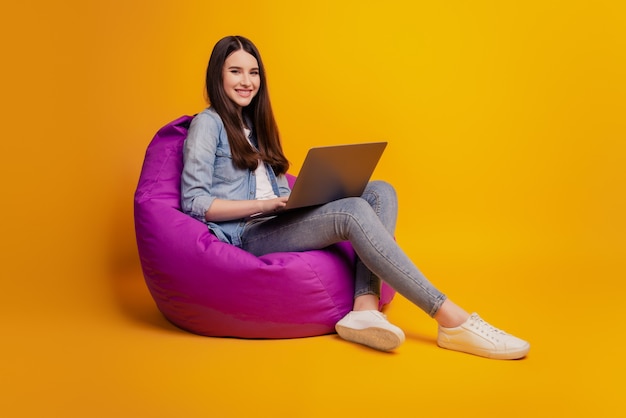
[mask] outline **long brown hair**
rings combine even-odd
[[[234,164],[239,168],[253,170],[257,167],[259,158],[270,165],[277,175],[286,173],[289,167],[289,163],[283,152],[279,133],[270,102],[264,67],[258,50],[254,44],[246,38],[241,36],[230,36],[222,39],[216,43],[211,54],[206,73],[206,91],[210,105],[214,108],[224,123],[230,146]],[[242,49],[255,57],[259,65],[260,85],[257,93],[249,105],[243,108],[243,112],[239,112],[237,105],[230,100],[224,91],[223,82],[223,68],[226,60],[231,53]],[[242,116],[252,122],[258,143],[258,152],[251,147],[243,132],[244,123]]]

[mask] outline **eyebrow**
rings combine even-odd
[[[227,68],[230,70],[233,69],[243,70],[243,68],[238,66],[231,66]],[[254,70],[259,71],[259,68],[258,67],[254,67],[249,70]]]

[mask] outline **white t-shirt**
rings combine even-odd
[[[274,193],[265,165],[262,160],[259,159],[259,163],[255,171],[256,181],[256,199],[261,200],[271,199],[277,197]],[[251,130],[244,128],[245,135],[249,143],[254,147],[250,139]]]

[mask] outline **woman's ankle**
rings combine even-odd
[[[353,310],[355,311],[374,310],[378,310],[379,306],[379,296],[372,294],[367,294],[355,297],[353,306]]]
[[[465,322],[466,322],[470,315],[469,313],[460,307],[450,300],[446,299],[443,303],[440,308],[435,315],[434,318],[441,327],[451,328],[459,326]]]

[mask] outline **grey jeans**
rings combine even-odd
[[[380,295],[380,287],[381,279],[429,315],[434,316],[447,297],[434,287],[400,248],[394,238],[398,206],[396,192],[390,184],[380,181],[374,181],[369,183],[361,197],[340,199],[320,206],[292,211],[262,222],[251,222],[244,228],[241,248],[258,256],[273,252],[304,251],[323,248],[341,241],[349,241],[357,254],[355,285],[355,297],[368,294]]]

